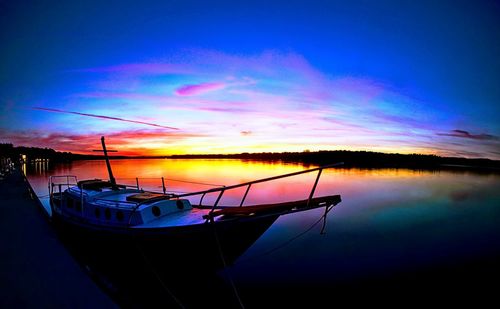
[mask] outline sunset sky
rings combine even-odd
[[[85,153],[98,147],[100,135],[105,135],[110,145],[124,155],[151,155],[197,153],[224,153],[347,149],[408,153],[428,153],[450,156],[500,158],[500,1],[170,1],[0,1],[0,142]]]

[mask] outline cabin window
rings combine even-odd
[[[96,207],[94,213],[95,211],[95,217],[98,218],[100,217],[100,209]]]
[[[81,203],[82,202],[78,201],[73,202],[75,203],[75,210],[77,211],[81,211],[82,207],[81,209]]]
[[[152,212],[155,217],[157,217],[161,215],[161,212],[159,207],[155,206],[152,207]]]
[[[116,217],[118,221],[123,221],[124,216],[122,211],[119,210],[118,212],[117,210]]]
[[[73,199],[69,198],[66,199],[66,204],[67,208],[73,208]]]
[[[177,200],[176,204],[178,209],[184,209],[184,205],[182,201],[181,200]]]
[[[109,208],[106,208],[104,212],[105,216],[106,219],[109,220],[110,220],[111,216],[111,212]]]

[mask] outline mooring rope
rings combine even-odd
[[[271,254],[276,251],[288,245],[297,239],[301,237],[307,233],[323,220],[326,220],[326,215],[335,207],[331,206],[330,207],[317,221],[316,221],[307,229],[284,242],[277,246],[263,253],[238,261],[238,263],[245,263],[264,256]],[[325,234],[322,231],[321,235]]]
[[[231,286],[239,304],[242,309],[246,308],[245,307],[238,292],[237,288],[228,269],[227,268],[227,264],[225,258],[223,254],[222,248],[216,229],[215,222],[213,217],[212,216],[210,221],[213,228],[215,238],[217,247],[223,266],[224,271],[226,274],[229,282]]]
[[[161,278],[161,277],[157,272],[149,259],[139,245],[134,238],[134,245],[141,255],[144,261],[150,270],[154,275],[156,278],[160,283],[162,287],[176,303],[179,307],[184,309],[185,307],[182,303],[174,294],[168,287],[165,283]]]
[[[127,226],[132,233],[131,232],[133,242],[137,250],[141,255],[145,263],[156,278],[158,280],[162,287],[175,302],[179,307],[184,309],[185,307],[182,303],[168,287],[156,270],[150,260],[139,245],[136,237],[135,233],[130,227],[132,216],[131,214],[128,221]],[[133,214],[138,207],[137,205],[132,213]]]

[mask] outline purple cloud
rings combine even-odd
[[[453,130],[449,133],[437,133],[437,135],[444,136],[458,137],[463,138],[479,140],[496,140],[500,139],[496,136],[482,133],[483,134],[472,134],[467,131],[463,130],[456,129],[454,130]]]
[[[189,96],[196,95],[218,90],[223,89],[227,86],[226,85],[225,83],[214,82],[212,83],[204,83],[189,85],[185,85],[175,90],[175,94],[182,96]]]
[[[75,72],[104,73],[118,73],[138,75],[147,75],[170,74],[188,74],[193,72],[184,66],[175,64],[167,63],[128,63],[130,64],[125,64],[103,67],[88,68],[73,70]]]
[[[126,119],[117,117],[113,117],[109,116],[99,115],[84,113],[68,111],[61,110],[57,109],[47,108],[38,107],[34,107],[31,109],[53,112],[71,114],[79,115],[89,117],[111,120],[126,122],[146,125],[156,127],[167,129],[175,130],[179,130],[178,128],[160,125],[158,124],[151,123],[139,121]]]

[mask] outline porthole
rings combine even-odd
[[[182,201],[181,200],[177,200],[176,204],[178,209],[184,209],[184,205]]]
[[[100,209],[96,207],[95,210],[95,217],[98,218],[100,217]]]
[[[154,207],[153,205],[152,210],[153,215],[157,217],[161,215],[161,212],[159,207],[155,206]]]
[[[118,221],[123,221],[124,216],[123,212],[119,210],[119,211],[116,212],[116,217]]]
[[[104,212],[105,218],[108,220],[110,220],[111,216],[111,212],[109,208],[106,208]]]

